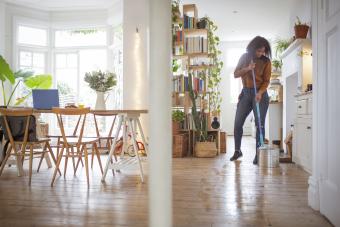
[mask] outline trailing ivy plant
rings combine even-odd
[[[223,67],[223,63],[220,59],[221,52],[218,48],[220,41],[219,37],[216,35],[217,25],[208,17],[202,18],[207,21],[208,35],[208,51],[210,56],[212,60],[212,65],[209,69],[208,85],[209,97],[209,108],[211,112],[219,114],[221,110],[221,106],[222,100],[221,94],[219,90],[219,86],[221,81],[221,72]]]

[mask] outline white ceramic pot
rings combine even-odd
[[[99,91],[96,92],[97,96],[95,107],[95,110],[105,110],[106,108],[104,93],[105,94],[104,92],[97,92]]]

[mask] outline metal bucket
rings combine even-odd
[[[258,162],[260,167],[269,168],[274,168],[279,167],[279,161],[280,153],[280,149],[277,147],[265,145],[259,148],[258,149]]]

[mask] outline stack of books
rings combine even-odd
[[[186,37],[184,41],[184,47],[185,53],[207,53],[208,51],[208,43],[207,38],[206,38],[202,36],[197,36],[195,37]]]
[[[188,92],[189,90],[189,77],[183,75],[176,77],[173,81],[173,91],[176,92],[181,93]],[[191,83],[193,87],[193,90],[199,92],[203,92],[204,88],[204,80],[201,79],[197,77],[193,77]]]
[[[186,15],[184,15],[184,29],[191,29],[196,27],[195,22],[196,24],[196,21],[194,17],[190,17]]]

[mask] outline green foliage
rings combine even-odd
[[[185,113],[183,111],[179,110],[174,110],[172,113],[172,120],[176,122],[180,122],[184,121],[185,117]]]
[[[209,107],[210,111],[212,111],[220,113],[221,106],[222,100],[221,94],[219,90],[219,85],[221,81],[221,74],[223,67],[223,63],[220,59],[221,52],[218,48],[220,41],[219,37],[215,34],[215,33],[218,28],[208,17],[206,17],[202,19],[206,19],[208,26],[208,38],[209,54],[211,55],[212,61],[212,66],[209,70],[208,84],[208,88],[210,93],[209,98]]]
[[[9,65],[4,58],[0,55],[0,77],[2,88],[2,90],[3,102],[5,106],[7,102],[5,90],[5,82],[7,81],[14,85],[15,81],[15,77],[14,74]]]
[[[57,88],[59,92],[59,94],[64,95],[66,95],[72,93],[72,88],[67,84],[62,82],[58,82],[57,87]]]
[[[281,55],[289,46],[294,40],[292,39],[283,39],[277,38],[279,39],[276,39],[275,43],[275,47],[276,51],[275,54],[277,58],[281,59]]]
[[[85,75],[84,80],[84,81],[88,83],[91,89],[92,89],[99,92],[106,92],[112,89],[117,83],[115,74],[111,72],[103,72],[100,70],[98,71],[87,72]]]
[[[297,15],[296,19],[295,26],[305,25],[308,26],[308,24],[306,23],[302,23],[299,17]]]
[[[179,7],[180,5],[180,0],[172,0],[172,22],[175,23],[178,21],[180,13]]]
[[[29,90],[28,94],[24,96],[17,99],[15,105],[19,105],[23,103],[32,93],[33,88],[34,89],[48,89],[52,87],[52,76],[50,75],[35,75],[30,71],[26,72],[22,71],[19,73],[15,73],[20,77],[17,77],[18,83],[17,81],[17,85],[21,82],[23,82],[28,90]],[[14,93],[17,87],[16,85],[14,89],[13,89],[11,97]]]
[[[176,73],[178,70],[180,66],[177,61],[176,59],[173,59],[172,65],[172,69],[173,73]]]
[[[272,60],[272,66],[277,70],[281,70],[282,66],[282,60],[280,59],[276,59]]]
[[[199,140],[200,142],[207,141],[208,139],[208,134],[207,117],[203,110],[202,110],[199,112],[197,111],[196,100],[198,97],[198,96],[197,92],[193,90],[192,83],[188,83],[189,91],[189,95],[192,102],[192,115],[196,131],[199,133]],[[190,72],[188,76],[189,77],[189,81],[192,81],[192,75]]]
[[[81,35],[94,34],[96,33],[100,30],[96,29],[80,29],[78,30],[73,30],[69,31],[71,35],[76,34],[83,34]]]
[[[17,72],[13,73],[12,69],[9,66],[5,59],[0,55],[0,79],[2,82],[2,90],[4,105],[7,106],[9,105],[14,94],[16,90],[20,83],[24,83],[29,92],[23,97],[18,98],[15,104],[16,106],[24,102],[31,94],[33,89],[49,89],[52,85],[52,75],[34,75],[34,71],[30,71],[18,70]],[[4,83],[6,80],[10,82],[14,86],[8,100],[6,100],[6,95],[4,89]]]
[[[14,74],[9,65],[4,58],[0,55],[0,79],[3,83],[4,82],[7,80],[12,84],[16,83],[15,82],[15,78]]]

